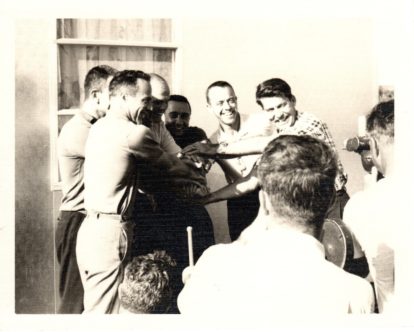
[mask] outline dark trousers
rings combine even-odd
[[[239,237],[242,231],[254,221],[257,216],[260,205],[258,195],[259,189],[254,191],[240,197],[227,200],[228,222],[230,238],[233,242]]]
[[[337,220],[341,220],[342,222],[344,208],[346,204],[350,198],[345,189],[337,191],[336,190],[336,194],[332,203],[326,215],[326,218],[331,219]]]
[[[76,257],[76,243],[78,231],[86,215],[79,212],[69,211],[61,211],[59,217],[55,237],[56,252],[59,265],[59,293],[61,301],[58,309],[58,313],[65,314],[77,314],[82,313],[84,309],[83,302],[84,292],[81,280]]]
[[[175,198],[173,194],[159,195],[155,197],[156,204],[145,195],[140,194],[136,197],[135,206],[135,210],[133,250],[133,256],[142,255],[153,252],[155,250],[164,250],[176,261],[177,265],[173,270],[170,277],[174,299],[172,304],[171,313],[178,313],[176,299],[183,286],[181,276],[183,269],[189,265],[189,261],[186,226],[191,226],[193,230],[192,234],[194,259],[195,262],[200,257],[204,250],[215,243],[214,238],[213,224],[209,215],[204,206],[191,204]]]

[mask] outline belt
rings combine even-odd
[[[86,216],[91,217],[99,220],[100,219],[116,221],[120,222],[127,221],[131,220],[133,218],[128,218],[125,216],[117,214],[105,213],[88,212]]]

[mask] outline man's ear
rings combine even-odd
[[[292,104],[294,108],[296,105],[296,97],[293,95],[292,94],[290,101]]]
[[[92,90],[91,93],[92,100],[97,104],[100,104],[100,99],[102,94],[101,91],[97,90]]]
[[[370,147],[372,154],[376,157],[380,156],[379,155],[379,151],[378,142],[376,138],[372,137],[370,137]]]

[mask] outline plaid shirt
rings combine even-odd
[[[340,161],[332,136],[326,124],[322,122],[313,115],[309,113],[305,112],[297,112],[296,118],[296,122],[290,127],[285,128],[278,132],[279,135],[285,134],[296,135],[309,135],[313,137],[317,138],[323,141],[329,145],[332,149],[337,157],[338,171],[337,176],[335,180],[335,187],[337,191],[343,189],[345,189],[345,185],[347,181],[347,175],[344,171],[343,165]]]

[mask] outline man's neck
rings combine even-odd
[[[107,114],[107,116],[112,117],[113,117],[133,122],[135,122],[131,119],[130,118],[129,113],[125,105],[122,101],[117,98],[113,98],[110,105],[110,109]]]

